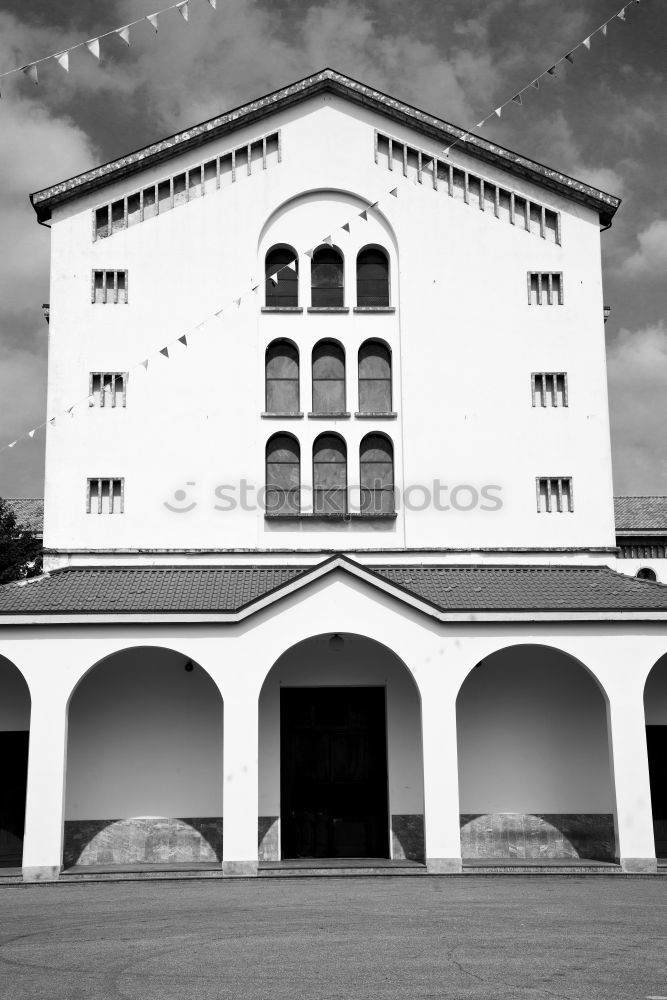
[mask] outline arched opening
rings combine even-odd
[[[487,657],[471,671],[462,686],[457,700],[457,718],[462,852],[464,859],[537,859],[576,858],[611,861],[615,858],[614,799],[607,733],[605,697],[594,679],[577,660],[557,649],[536,645],[519,645],[502,649]]]
[[[273,341],[267,348],[265,364],[266,388],[266,397],[265,402],[266,412],[275,415],[291,415],[299,412],[299,355],[298,350],[294,344],[286,340]]]
[[[644,692],[644,703],[651,798],[656,857],[663,859],[667,859],[667,653],[654,665],[647,679]]]
[[[300,443],[290,434],[277,434],[270,438],[266,446],[266,498],[265,505],[267,513],[279,514],[298,514],[300,510]]]
[[[275,246],[267,252],[265,260],[265,286],[266,292],[265,303],[268,308],[298,308],[298,255],[292,247],[286,246]]]
[[[0,656],[0,869],[21,867],[22,858],[25,812],[31,701],[28,687],[21,673],[11,661]]]
[[[316,414],[345,414],[346,399],[345,380],[345,354],[341,345],[334,340],[324,340],[315,345],[312,356],[312,411]]]
[[[417,688],[405,664],[388,647],[360,635],[329,633],[304,640],[285,651],[273,666],[262,687],[259,702],[259,752],[260,860],[369,857],[424,861],[423,783],[420,699]]]
[[[657,574],[652,568],[648,567],[642,567],[638,570],[636,575],[637,579],[645,580],[651,582],[657,582]]]
[[[386,435],[373,433],[365,436],[360,443],[360,501],[361,511],[368,514],[393,513],[395,509],[394,496],[394,460],[392,443]]]
[[[223,706],[221,696],[209,675],[186,654],[162,647],[136,647],[117,652],[95,665],[76,687],[69,704],[64,845],[64,866],[91,866],[218,865],[222,859],[223,755]]]
[[[336,247],[325,245],[314,251],[311,262],[311,308],[340,308],[344,306],[344,265],[342,253]]]
[[[348,509],[347,486],[347,451],[345,441],[337,434],[322,434],[315,441],[313,447],[313,511],[319,514],[346,514]]]
[[[364,343],[359,350],[358,363],[359,398],[359,413],[389,413],[392,409],[392,389],[391,354],[387,345],[377,340],[371,340]]]
[[[389,260],[385,251],[378,247],[366,247],[359,252],[357,258],[357,307],[362,308],[385,308],[390,306],[389,283]]]

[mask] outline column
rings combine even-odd
[[[23,877],[25,881],[53,880],[59,877],[62,864],[67,735],[67,692],[60,696],[41,684],[33,687],[31,709],[24,841],[23,846]]]
[[[611,760],[616,802],[615,817],[616,844],[618,859],[625,872],[653,873],[657,870],[650,791],[643,697],[642,691],[636,683],[624,687],[618,684],[608,691],[609,701],[607,711]]]
[[[432,874],[456,873],[462,871],[459,807],[457,739],[456,730],[456,700],[457,686],[445,677],[420,678],[424,780],[424,798],[425,850],[427,869]]]
[[[223,874],[230,876],[253,876],[257,874],[258,860],[258,807],[259,803],[258,760],[258,697],[256,691],[235,691],[230,684],[224,695],[224,780],[223,803],[224,814],[223,831]]]

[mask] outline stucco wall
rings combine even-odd
[[[30,715],[30,698],[28,688],[18,669],[6,658],[0,656],[0,731],[19,731],[29,729]]]
[[[222,815],[223,772],[222,768],[223,708],[221,699],[211,679],[196,664],[192,673],[184,670],[185,656],[168,650],[137,648],[111,657],[88,673],[75,692],[70,702],[65,813],[67,820],[125,818],[134,816],[213,817]]]
[[[457,703],[460,799],[460,813],[612,813],[614,808],[608,749],[605,705],[601,691],[585,669],[566,656],[545,647],[527,646],[510,648],[492,655],[470,674],[463,685]]]

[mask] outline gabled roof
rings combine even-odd
[[[324,92],[330,92],[378,112],[401,125],[410,127],[446,145],[457,139],[459,149],[477,158],[556,192],[599,212],[602,225],[609,225],[620,203],[620,199],[477,136],[469,135],[462,129],[413,107],[328,68],[279,90],[108,163],[32,194],[31,200],[40,222],[48,220],[54,206],[135,173],[247,125],[261,121],[270,115]]]
[[[641,532],[650,532],[654,531],[667,533],[667,496],[619,496],[614,498],[615,521],[617,534],[624,531]]]
[[[16,516],[18,523],[30,527],[35,533],[41,537],[43,530],[44,504],[43,498],[4,498],[6,503],[11,507]]]
[[[440,620],[533,616],[603,618],[625,613],[667,618],[667,587],[619,574],[606,567],[398,565],[363,566],[344,556],[334,556],[315,566],[161,567],[120,567],[66,568],[29,581],[0,586],[0,624],[47,619],[89,621],[112,615],[114,620],[142,620],[177,616],[181,620],[239,620],[331,573],[344,572]]]

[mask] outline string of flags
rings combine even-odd
[[[312,247],[296,254],[295,258],[268,274],[261,280],[251,282],[250,295],[256,294],[270,281],[274,286],[278,283],[280,273],[284,271],[297,272],[299,257],[303,255],[312,260],[317,248],[323,245],[334,246],[333,234],[339,230],[350,234],[352,225],[358,221],[368,222],[368,213],[379,208],[380,199],[369,203],[352,218],[322,238]],[[545,77],[553,77],[558,65],[564,61],[574,63],[574,54],[580,46],[590,50],[590,41],[597,33],[606,36],[608,25],[616,20],[625,21],[625,11],[634,5],[639,4],[641,0],[631,0],[622,9],[596,29],[555,63],[502,105],[495,109],[474,127],[478,128],[494,117],[501,118],[500,112],[509,103],[522,104],[522,94],[530,88],[539,89],[539,81]],[[141,368],[147,373],[151,360],[161,356],[168,360],[177,344],[188,349],[188,340],[209,322],[215,319],[221,320],[230,309],[238,310],[249,293],[232,298],[229,303],[210,314],[190,329],[127,370],[131,371]],[[76,406],[94,402],[94,395],[88,393],[63,410],[0,448],[0,454],[15,447],[22,440],[33,439],[36,433],[48,425],[55,426],[57,420],[67,416],[73,417]],[[472,132],[465,132],[444,150],[445,154],[455,145],[471,136]],[[399,188],[396,186],[387,192],[383,192],[382,196],[399,198]],[[164,10],[178,9],[187,4],[188,0],[183,1]],[[214,9],[217,0],[206,0]],[[128,28],[140,22],[133,22]]]
[[[131,30],[147,21],[158,33],[158,21],[161,16],[173,10],[178,11],[184,21],[189,22],[189,6],[190,0],[179,0],[176,3],[136,20],[69,47],[66,49],[32,61],[19,67],[0,73],[0,79],[19,73],[23,74],[36,85],[39,83],[38,66],[53,61],[57,62],[66,73],[70,71],[70,54],[79,49],[86,49],[98,62],[101,57],[101,40],[115,36],[129,47],[131,43]],[[205,0],[213,10],[217,10],[217,0]]]

